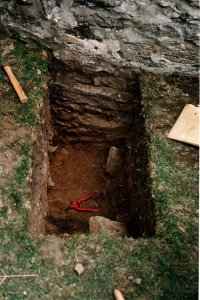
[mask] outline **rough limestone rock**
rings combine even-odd
[[[114,221],[111,221],[111,220],[101,216],[90,217],[89,222],[90,234],[94,234],[109,233],[113,236],[118,237],[124,237],[128,234],[127,233],[126,225],[122,223]]]
[[[197,75],[198,59],[199,31],[198,27],[199,19],[199,0],[158,0],[154,1],[148,0],[139,1],[135,0],[50,0],[1,0],[1,11],[2,29],[9,34],[15,33],[25,40],[34,40],[41,44],[54,49],[55,56],[62,60],[66,57],[76,61],[82,65],[95,65],[102,69],[117,69],[137,70],[144,69],[150,71],[168,74]],[[98,78],[94,81],[98,85]]]
[[[113,146],[110,149],[109,154],[107,159],[106,170],[106,171],[109,175],[114,176],[119,172],[120,172],[122,168],[124,163],[124,158],[123,160],[124,154],[124,150],[121,149]]]

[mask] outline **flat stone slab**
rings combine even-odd
[[[106,169],[106,171],[109,175],[114,176],[121,170],[124,162],[123,158],[123,154],[124,154],[123,150],[116,147],[111,147],[109,153],[107,160]]]

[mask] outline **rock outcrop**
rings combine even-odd
[[[192,75],[197,75],[198,57],[199,29],[198,30],[199,18],[199,1],[195,0],[158,0],[154,1],[146,0],[141,1],[133,0],[76,0],[72,1],[62,0],[2,0],[1,7],[2,28],[9,34],[17,34],[24,40],[33,40],[39,43],[55,50],[55,54],[58,58],[63,57],[63,54],[69,58],[77,60],[81,65],[95,65],[102,69],[110,69],[115,68],[137,70],[144,69],[149,71],[169,74]]]

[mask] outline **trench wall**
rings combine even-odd
[[[30,234],[35,235],[46,234],[46,228],[45,219],[47,215],[48,211],[47,192],[47,185],[49,174],[49,157],[48,153],[49,149],[49,145],[50,129],[49,130],[50,122],[50,110],[49,103],[48,99],[44,99],[44,104],[42,108],[41,108],[39,124],[37,128],[37,137],[34,142],[33,146],[32,155],[32,181],[31,186],[32,190],[31,201],[30,227]]]
[[[118,71],[112,73],[81,67],[77,65],[64,65],[59,61],[54,60],[53,65],[53,69],[54,77],[50,85],[51,103],[51,108],[53,121],[60,135],[71,142],[89,142],[102,144],[107,143],[112,145],[116,145],[125,141],[133,122],[134,114],[134,102],[136,106],[138,102],[138,89],[137,74],[128,75]]]

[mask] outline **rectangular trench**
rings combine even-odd
[[[46,233],[60,235],[65,233],[72,234],[76,233],[89,232],[89,220],[91,216],[103,216],[112,220],[118,221],[126,224],[129,236],[136,238],[142,236],[152,236],[155,232],[155,216],[149,183],[147,143],[147,138],[142,111],[138,78],[136,74],[128,74],[123,71],[116,70],[112,72],[84,68],[72,63],[68,65],[54,59],[52,63],[52,79],[50,85],[50,99],[51,123],[53,134],[50,144],[49,158],[50,164],[47,196],[48,200],[48,207],[46,221]],[[92,193],[93,197],[82,205],[100,209],[98,212],[80,212],[73,209],[66,210],[70,203],[77,199],[85,197]]]

